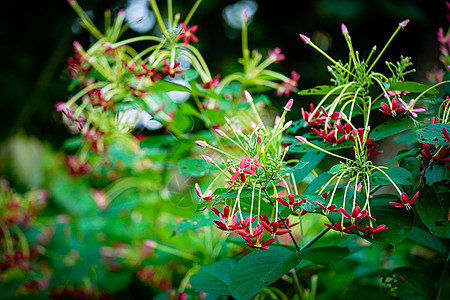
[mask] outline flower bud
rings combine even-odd
[[[344,26],[346,25],[342,23],[341,26],[341,30],[343,34],[348,34],[348,30],[346,26]]]
[[[256,142],[259,144],[261,144],[263,140],[262,136],[260,135],[258,135],[256,139]]]
[[[292,108],[294,100],[292,97],[286,104],[284,107],[284,109],[290,111],[291,107]]]
[[[310,38],[309,38],[306,36],[302,34],[299,34],[300,38],[307,44],[310,43]]]
[[[215,129],[215,131],[218,135],[223,136],[225,136],[225,134],[222,130],[218,129]]]
[[[231,125],[231,121],[225,116],[224,119],[227,125]]]
[[[411,20],[407,19],[403,21],[398,24],[403,28],[406,27],[406,26],[409,22]]]
[[[249,14],[247,9],[244,9],[242,12],[242,17],[243,21],[248,21],[249,19]]]
[[[205,147],[207,146],[207,142],[206,141],[202,141],[198,140],[194,142],[196,143],[195,144],[201,147]]]
[[[292,120],[289,121],[285,123],[287,124],[284,125],[284,129],[286,129],[290,127],[292,123]]]
[[[202,156],[204,160],[208,163],[212,162],[212,158],[206,155],[204,155]]]
[[[301,136],[295,136],[295,139],[301,143],[303,144],[307,142],[307,139],[305,137]]]
[[[253,100],[252,96],[250,94],[246,89],[244,92],[244,96],[247,102],[252,102]]]

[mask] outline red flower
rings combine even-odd
[[[282,235],[291,232],[291,230],[289,229],[277,230],[280,228],[285,225],[283,224],[285,223],[278,221],[277,223],[276,221],[270,222],[267,216],[266,215],[262,215],[260,218],[261,220],[261,224],[266,230],[272,234],[272,238],[273,237],[276,235]]]
[[[366,224],[366,229],[364,229],[358,225],[356,225],[357,229],[358,229],[364,233],[372,235],[375,234],[382,232],[388,229],[386,226],[387,225],[381,224],[383,225],[380,225],[374,229],[371,226],[367,225]]]
[[[260,169],[264,169],[263,168],[261,164],[257,162],[257,156],[254,156],[252,160],[249,156],[244,156],[244,160],[245,159],[248,161],[250,169],[251,170],[252,170],[254,174],[255,170],[255,166],[256,167]]]
[[[245,174],[254,175],[255,171],[250,169],[246,169],[250,166],[249,158],[248,156],[244,156],[240,163],[239,168],[231,167],[230,167],[229,171],[236,172],[232,175],[231,180],[231,181],[235,181],[239,176],[240,178],[242,183],[245,183],[246,179]]]
[[[184,71],[182,70],[176,70],[176,69],[180,64],[180,62],[175,62],[172,68],[168,62],[166,61],[168,60],[163,60],[162,62],[165,67],[161,69],[161,72],[168,74],[170,77],[174,78],[175,76],[175,74],[181,73]]]
[[[307,200],[305,199],[301,199],[300,201],[296,202],[295,203],[295,198],[293,194],[289,194],[288,197],[289,203],[284,200],[280,198],[277,198],[275,199],[283,205],[290,208],[292,210],[297,206],[305,202]]]
[[[202,194],[200,187],[198,183],[195,183],[195,190],[198,196],[202,199],[206,201],[210,201],[214,199],[215,197],[212,196],[212,192],[210,189],[206,194]]]
[[[383,102],[381,104],[382,109],[379,109],[382,113],[387,114],[389,114],[394,117],[396,116],[397,112],[400,112],[404,110],[404,108],[402,107],[398,107],[398,102],[397,98],[393,98],[392,101],[391,106],[390,106]]]
[[[335,112],[330,115],[328,115],[328,114],[322,105],[321,108],[320,108],[323,113],[325,117],[335,121],[340,119],[340,114],[341,116],[340,112]]]
[[[361,219],[367,216],[370,219],[374,221],[376,221],[376,220],[367,214],[370,213],[366,210],[361,210],[358,204],[356,204],[355,207],[352,212],[351,215],[346,212],[344,208],[342,208],[341,206],[340,211],[342,214],[346,219],[349,219],[354,223],[356,219],[357,220]]]
[[[254,216],[250,223],[250,216],[249,216],[244,220],[240,220],[241,230],[235,232],[243,237],[253,238],[263,233],[264,229],[260,224],[256,225],[251,231],[250,228],[250,224],[254,222],[258,216]]]
[[[91,166],[86,162],[81,161],[76,157],[71,155],[66,158],[66,164],[72,176],[75,176],[89,173]]]
[[[350,234],[354,234],[350,230],[355,227],[355,224],[353,224],[345,228],[342,227],[341,223],[338,222],[333,225],[329,224],[323,224],[333,230]]]
[[[199,26],[195,25],[190,28],[189,28],[183,23],[180,24],[184,31],[185,32],[180,33],[178,37],[178,38],[183,39],[184,37],[184,44],[187,45],[188,45],[190,40],[192,40],[194,42],[198,42],[198,38],[193,34],[198,28],[198,27]]]
[[[204,89],[208,89],[216,87],[219,83],[219,81],[220,75],[216,75],[212,80],[207,82],[203,84],[200,84],[198,85]]]
[[[151,80],[151,81],[155,82],[159,79],[162,79],[163,77],[162,75],[156,72],[156,67],[154,67],[150,69],[148,67],[146,64],[141,64],[141,66],[144,70],[145,71],[137,74],[135,75],[140,78],[146,76],[150,78]]]
[[[297,87],[297,83],[300,78],[300,76],[297,72],[293,71],[291,73],[291,79],[288,80],[279,85],[276,91],[276,93],[279,97],[280,96],[284,94],[285,96],[289,96],[292,91]]]
[[[407,210],[410,210],[412,207],[413,202],[416,200],[419,194],[419,190],[410,200],[408,196],[406,193],[402,193],[401,196],[401,203],[399,202],[390,202],[388,203],[398,208],[401,208],[406,207]]]
[[[239,222],[236,223],[238,217],[234,214],[238,211],[236,209],[232,214],[228,205],[224,209],[224,213],[222,213],[215,208],[210,209],[220,218],[220,221],[214,220],[213,222],[216,224],[217,228],[218,228],[224,231],[231,231],[235,230],[239,228]]]
[[[327,207],[325,206],[321,203],[317,201],[314,201],[315,204],[320,207],[326,212],[324,212],[327,216],[329,212],[337,212],[341,210],[337,209],[337,206],[333,204]],[[327,193],[329,193],[328,191]]]
[[[304,120],[310,125],[317,125],[325,123],[325,118],[320,116],[320,112],[317,110],[318,111],[314,112],[314,106],[311,102],[310,104],[310,112],[305,111],[302,107],[301,109],[301,113]]]
[[[243,239],[247,241],[246,245],[247,244],[250,247],[264,250],[270,248],[266,245],[268,245],[276,241],[276,239],[275,238],[271,238],[261,243],[262,237],[262,235],[260,235],[255,238],[255,241],[252,241],[250,238],[243,236]]]

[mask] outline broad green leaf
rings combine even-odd
[[[301,171],[308,163],[309,162],[299,161],[297,164],[289,168],[285,171],[281,172],[280,175],[285,175],[287,173],[300,173],[300,169]],[[296,179],[297,181],[297,178]]]
[[[164,80],[157,80],[151,87],[151,91],[156,92],[168,92],[175,91],[190,92],[190,89],[186,86]]]
[[[382,281],[383,289],[387,294],[396,299],[413,300],[431,300],[434,293],[434,285],[426,274],[420,271],[407,267],[398,268],[387,274],[382,276]]]
[[[338,261],[344,258],[350,254],[350,250],[346,247],[334,246],[324,246],[322,247],[312,247],[309,252],[304,258],[309,260],[318,264],[330,264]]]
[[[233,258],[228,257],[224,259],[216,262],[209,265],[201,266],[199,272],[195,274],[190,278],[190,282],[194,289],[210,294],[217,295],[231,295],[229,287],[230,276],[233,268],[237,262]]]
[[[441,145],[449,145],[450,142],[446,140],[442,131],[445,128],[450,135],[450,124],[430,124],[416,131],[416,133],[420,141],[426,143],[426,144]]]
[[[325,185],[331,178],[333,175],[327,172],[323,172],[312,181],[305,190],[304,193],[305,194],[315,194],[319,190],[321,186]]]
[[[270,246],[268,250],[254,251],[243,257],[233,268],[231,272],[234,275],[230,277],[230,290],[233,297],[237,299],[251,299],[258,294],[260,290],[276,281],[282,276],[288,272],[297,265],[307,252],[305,251],[295,253],[288,249],[280,246]]]
[[[443,181],[449,181],[450,179],[450,169],[446,168],[445,165],[443,165],[438,163],[434,163],[431,169],[426,167],[425,172],[425,181],[427,185],[432,185],[435,183]]]
[[[409,81],[401,81],[403,82],[398,82],[391,85],[390,84],[389,90],[394,91],[402,91],[414,93],[421,93],[428,89],[430,87],[428,86],[420,83]],[[429,93],[436,94],[440,92],[435,88],[433,88],[426,93]]]
[[[450,209],[450,204],[448,200],[450,199],[450,191],[447,184],[447,187],[434,184],[432,187],[428,187],[420,193],[419,197],[415,202],[417,210],[421,220],[430,231],[433,234],[441,238],[450,238],[450,223],[448,217]]]
[[[399,185],[413,185],[411,173],[405,169],[400,167],[396,167],[383,170],[391,179],[395,183]],[[392,183],[382,172],[378,171],[371,174],[370,179],[370,186],[383,185],[388,185]]]
[[[189,230],[195,230],[198,228],[211,225],[214,224],[213,220],[216,215],[210,210],[206,211],[200,212],[189,218],[182,221],[176,230],[176,232],[180,234],[185,232]]]
[[[443,242],[440,239],[433,235],[428,231],[422,228],[417,226],[413,226],[412,230],[410,232],[407,237],[407,238],[416,242],[423,246],[433,250],[439,253],[440,253],[444,258],[447,253],[447,249]]]
[[[417,154],[420,150],[417,148],[412,148],[414,149],[407,150],[403,150],[398,153],[397,156],[392,159],[388,162],[387,162],[385,166],[388,167],[389,167],[394,163],[407,157],[412,156],[416,156]]]
[[[329,150],[332,151],[334,150],[350,148],[354,146],[354,142],[347,140],[336,145],[334,145],[328,142],[321,140],[315,139],[311,139],[310,142],[315,145],[325,150]],[[289,152],[294,153],[303,153],[307,152],[316,151],[316,149],[306,144],[301,143],[296,140],[294,143],[289,146]]]
[[[300,162],[307,162],[309,163],[300,170],[294,171],[294,175],[296,182],[300,182],[301,181],[312,171],[313,171],[322,160],[325,156],[325,153],[324,153],[320,151],[313,151],[305,153],[299,161]]]
[[[197,159],[188,157],[181,159],[178,163],[178,167],[183,176],[187,177],[190,176],[194,176],[199,177],[203,176],[207,174],[211,171],[211,167],[212,165],[206,162],[206,161],[202,159]]]
[[[197,71],[194,69],[188,69],[184,71],[182,75],[187,82],[197,79],[199,75]]]
[[[397,117],[398,118],[393,118],[379,125],[370,132],[369,137],[374,139],[376,141],[380,140],[399,133],[413,128],[413,124],[409,118],[405,118]]]
[[[81,147],[82,143],[81,137],[79,134],[78,136],[74,136],[69,138],[65,140],[62,146],[62,149],[65,150],[74,150],[80,147]]]
[[[307,89],[302,90],[297,93],[300,95],[325,95],[329,93],[334,89],[337,88],[333,93],[331,94],[338,94],[341,92],[342,88],[338,88],[335,86],[327,85],[320,85],[313,88]]]

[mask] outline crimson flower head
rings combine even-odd
[[[386,225],[383,224],[378,226],[375,229],[371,226],[368,225],[367,224],[365,229],[361,227],[358,225],[356,225],[357,229],[358,229],[364,233],[369,234],[370,234],[372,237],[374,233],[375,234],[382,232],[388,229],[386,226]]]
[[[231,231],[235,230],[239,228],[239,222],[236,223],[238,217],[234,214],[237,212],[237,209],[232,212],[231,211],[229,206],[224,207],[224,213],[222,213],[215,208],[211,208],[211,209],[220,219],[220,221],[214,220],[213,222],[216,224],[217,228],[218,228],[224,231]]]
[[[394,207],[401,208],[405,207],[409,211],[412,207],[413,202],[416,200],[419,194],[419,190],[410,200],[408,196],[406,193],[402,193],[401,196],[401,202],[390,202],[388,203],[394,206]]]
[[[391,106],[390,106],[383,102],[381,104],[382,109],[379,109],[382,113],[392,115],[390,116],[395,117],[397,113],[403,111],[404,109],[403,107],[399,107],[397,98],[393,98],[392,101]]]
[[[176,77],[175,76],[175,74],[181,73],[184,71],[182,70],[176,70],[176,69],[180,64],[180,62],[175,62],[173,66],[170,66],[169,62],[168,61],[164,59],[162,62],[165,67],[165,68],[160,69],[162,70],[160,71],[167,74],[172,78]]]
[[[246,179],[245,174],[252,175],[254,175],[255,171],[253,167],[253,171],[252,169],[247,169],[250,165],[249,158],[248,156],[244,156],[240,163],[239,168],[231,167],[230,167],[229,171],[236,172],[231,176],[231,181],[235,181],[236,179],[240,177],[242,183],[245,183]]]
[[[261,242],[262,239],[262,235],[260,235],[255,238],[255,241],[253,241],[249,238],[244,236],[242,236],[244,240],[248,241],[247,242],[246,244],[250,247],[264,250],[269,248],[268,245],[276,241],[276,239],[275,238],[271,238],[263,242]]]
[[[235,232],[238,234],[242,236],[243,237],[252,238],[256,237],[264,232],[264,227],[259,224],[250,230],[250,224],[254,222],[258,216],[254,216],[250,221],[250,216],[246,216],[248,217],[244,220],[240,221],[241,230]]]
[[[180,33],[178,37],[181,39],[185,38],[184,39],[184,43],[186,46],[188,45],[190,40],[191,40],[194,42],[198,42],[198,38],[193,34],[198,28],[198,27],[199,26],[195,25],[190,28],[189,28],[183,23],[180,24],[184,31],[185,32]]]
[[[281,53],[281,49],[278,47],[277,47],[272,50],[269,50],[268,53],[268,57],[266,58],[271,58],[271,56],[274,60],[275,58],[275,62],[278,63],[285,59],[285,55]]]
[[[261,215],[260,217],[261,221],[261,225],[270,233],[272,234],[272,237],[275,237],[275,235],[282,235],[291,232],[291,230],[290,229],[286,229],[278,230],[278,229],[283,227],[281,226],[284,226],[283,222],[278,222],[276,221],[270,222],[267,216],[265,215]]]
[[[324,212],[325,215],[328,215],[329,212],[336,212],[340,211],[335,204],[333,204],[327,207],[321,203],[317,201],[314,201],[315,205],[321,207],[321,208]]]
[[[212,80],[202,84],[200,84],[198,85],[204,89],[208,89],[216,87],[219,83],[219,81],[220,75],[216,75]]]
[[[250,170],[254,171],[253,172],[253,174],[250,175],[252,175],[254,174],[255,170],[255,166],[256,167],[260,169],[264,169],[263,168],[261,164],[257,162],[258,158],[259,157],[255,156],[253,158],[247,157],[249,156],[244,156],[244,158],[249,164]]]
[[[331,224],[323,224],[333,230],[350,234],[354,234],[350,230],[355,227],[355,224],[353,224],[345,228],[342,227],[341,223],[338,222],[333,225]]]
[[[156,67],[151,68],[151,69],[145,64],[141,64],[141,66],[144,70],[145,71],[137,74],[135,75],[139,78],[140,78],[145,76],[151,79],[151,81],[155,82],[159,79],[162,79],[163,77],[162,75],[156,72]]]
[[[323,106],[320,107],[322,108],[320,108],[323,113],[325,117],[335,121],[340,119],[341,112],[340,114],[340,112],[335,112],[330,115],[328,115],[328,114]]]
[[[290,208],[292,211],[296,206],[300,205],[306,201],[306,199],[302,199],[299,201],[295,202],[295,198],[293,194],[289,194],[288,197],[288,199],[289,203],[284,200],[280,198],[277,198],[275,199],[283,205]]]
[[[342,208],[341,206],[340,211],[342,214],[346,219],[350,219],[354,224],[355,220],[357,220],[361,219],[367,216],[370,219],[374,221],[376,221],[376,220],[368,215],[369,212],[366,210],[361,210],[358,204],[356,204],[351,214],[347,213],[344,208]]]
[[[283,83],[279,85],[276,91],[276,93],[279,97],[280,96],[284,94],[285,96],[289,96],[292,91],[297,87],[297,83],[300,78],[300,74],[295,71],[292,71],[291,74],[291,78],[285,81],[283,81]]]
[[[214,197],[212,195],[212,191],[210,190],[205,193],[207,194],[203,194],[201,191],[200,187],[198,183],[195,183],[195,190],[198,196],[202,199],[206,201],[210,201],[214,199]]]
[[[306,111],[302,108],[301,109],[301,113],[304,120],[310,125],[317,125],[325,123],[325,118],[322,116],[320,116],[320,112],[317,110],[314,112],[315,109],[313,104],[311,102],[310,105],[310,112]]]

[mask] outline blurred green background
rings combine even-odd
[[[279,46],[288,58],[276,67],[287,75],[294,69],[301,74],[299,89],[327,83],[326,60],[300,41],[298,34],[302,33],[311,37],[334,57],[347,59],[347,48],[340,32],[340,23],[346,23],[356,48],[365,56],[374,45],[382,46],[401,20],[408,18],[412,21],[397,37],[392,44],[387,59],[397,60],[401,54],[413,57],[414,66],[418,71],[408,79],[426,83],[426,73],[436,65],[441,66],[438,60],[439,48],[435,33],[440,26],[447,28],[448,22],[446,17],[447,9],[444,1],[341,0],[343,1],[320,0],[316,1],[250,1],[252,6],[257,8],[250,26],[250,48],[257,49],[265,56],[268,50]],[[89,37],[86,32],[76,33],[76,15],[65,0],[49,1],[8,1],[4,6],[0,32],[3,39],[1,50],[2,63],[1,68],[0,109],[1,115],[0,143],[19,132],[35,136],[50,143],[56,150],[69,135],[64,126],[58,124],[54,103],[67,100],[68,95],[67,88],[68,82],[62,77],[62,70],[66,68],[67,58],[73,54],[72,41],[77,40],[87,47]],[[190,24],[199,24],[197,35],[200,39],[198,45],[210,66],[212,73],[226,75],[239,68],[235,58],[240,57],[240,31],[228,25],[223,16],[223,9],[239,1],[204,0]],[[127,6],[129,1],[79,0],[82,7],[93,12],[97,25],[102,23],[104,10],[110,7],[114,15],[119,8]],[[186,13],[195,0],[174,1],[174,10]],[[272,99],[279,108],[286,100],[273,95]],[[294,95],[297,105],[304,105],[299,96]],[[158,1],[164,15],[165,1]],[[137,35],[131,29],[128,35]]]

